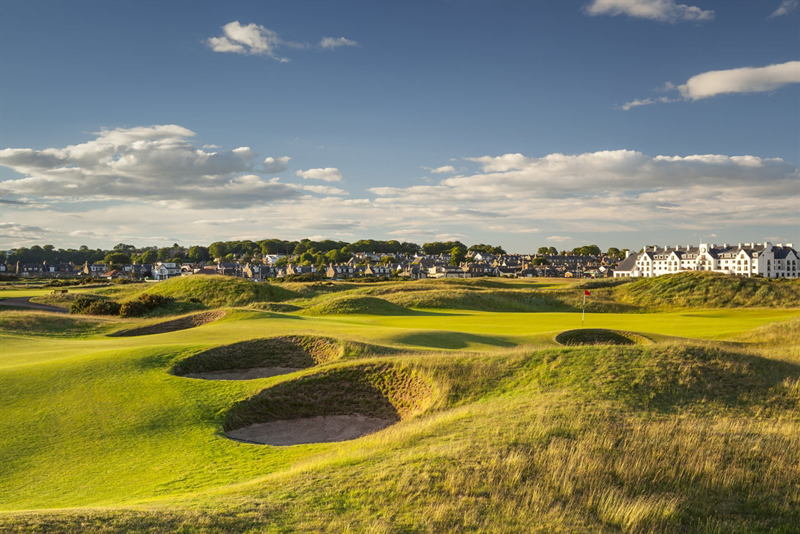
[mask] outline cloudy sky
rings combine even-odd
[[[206,244],[216,240],[277,238],[394,239],[421,242],[452,239],[499,244],[512,251],[529,251],[543,245],[570,248],[584,244],[637,248],[645,244],[800,240],[800,11],[797,0],[732,1],[620,0],[441,2],[70,2],[4,0],[0,5],[0,249],[49,243],[61,247],[109,247],[121,241],[137,245]]]

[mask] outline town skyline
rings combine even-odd
[[[3,2],[0,6],[0,82],[0,249],[49,244],[62,248],[110,248],[121,241],[158,247],[265,238],[357,241],[365,238],[414,242],[451,241],[492,244],[523,253],[545,245],[567,250],[590,243],[637,250],[646,243],[795,242],[800,198],[800,71],[797,3],[776,0],[757,3],[699,0],[682,4],[672,0],[584,0],[571,2],[369,3],[210,3],[187,9],[180,3]]]

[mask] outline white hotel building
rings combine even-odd
[[[689,271],[706,271],[743,276],[761,276],[765,278],[798,278],[800,274],[800,256],[791,243],[774,245],[768,241],[764,243],[741,243],[734,245],[701,244],[697,246],[671,246],[647,248],[641,253],[630,253],[614,272],[614,277],[650,277]]]

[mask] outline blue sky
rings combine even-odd
[[[138,245],[191,244],[230,239],[326,237],[351,241],[366,237],[421,242],[456,238],[468,243],[487,242],[522,252],[544,245],[568,248],[583,244],[639,248],[644,244],[796,240],[800,226],[800,28],[797,1],[611,0],[532,2],[3,2],[0,7],[0,248],[36,244],[110,246],[121,241]]]

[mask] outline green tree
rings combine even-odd
[[[553,248],[552,246],[548,248],[548,254],[553,255],[558,255],[558,251],[554,246]]]
[[[451,257],[450,264],[453,266],[457,266],[465,260],[466,255],[465,251],[462,247],[454,246],[451,250]]]
[[[104,263],[111,269],[121,269],[125,265],[132,263],[131,258],[128,254],[115,252],[117,253],[108,253],[104,258]]]
[[[141,256],[141,264],[152,264],[158,261],[158,253],[153,250],[146,250]]]
[[[544,255],[549,254],[549,249],[546,247],[539,247],[538,251],[537,249],[537,254]]]
[[[215,259],[220,259],[225,257],[229,252],[228,248],[226,244],[222,242],[215,242],[208,246],[208,251],[211,257]]]
[[[167,261],[171,258],[171,254],[173,249],[170,247],[163,247],[158,250],[158,260],[163,261],[161,262]]]
[[[136,252],[136,247],[133,245],[123,243],[119,243],[113,247],[113,251],[116,252],[131,255]]]
[[[195,262],[206,261],[210,260],[209,251],[206,247],[196,245],[189,248],[188,254],[187,256],[189,260]]]
[[[548,265],[549,263],[547,259],[543,258],[535,258],[533,261],[533,265],[538,266],[544,265]]]

